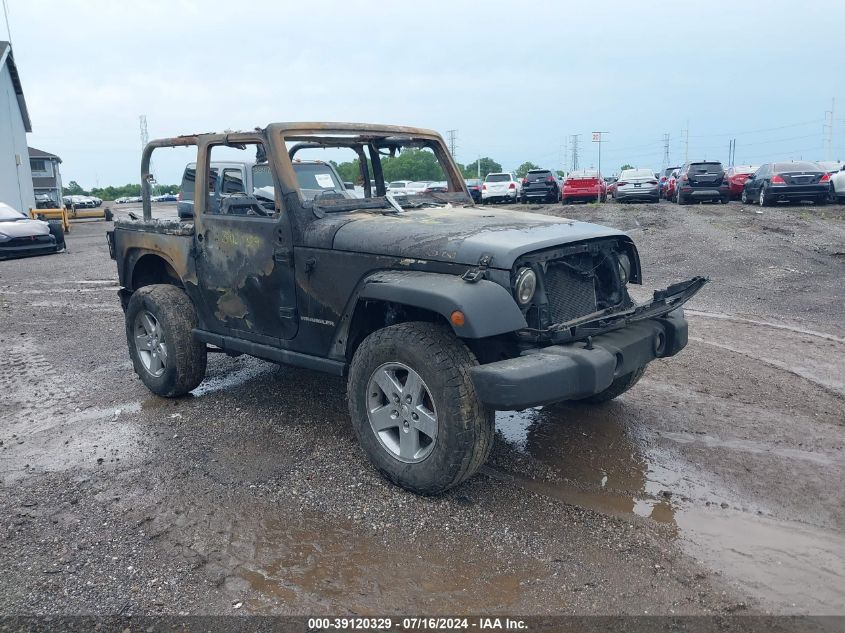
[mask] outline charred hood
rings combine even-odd
[[[439,208],[410,209],[401,214],[361,213],[345,214],[346,222],[335,232],[333,246],[336,249],[408,258],[443,261],[471,265],[476,264],[482,255],[492,255],[491,267],[509,269],[517,258],[527,253],[569,243],[603,237],[625,235],[619,231],[595,224],[538,214],[503,210],[491,210],[466,207]]]

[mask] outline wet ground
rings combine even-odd
[[[679,357],[653,363],[637,388],[603,406],[562,405],[497,414],[497,440],[492,457],[478,476],[439,499],[418,498],[387,484],[372,471],[355,442],[347,417],[343,380],[250,359],[210,356],[208,379],[189,397],[170,401],[151,396],[133,374],[126,352],[114,264],[108,259],[103,222],[74,223],[67,254],[0,263],[0,479],[0,570],[0,611],[7,613],[522,613],[845,613],[845,515],[841,490],[845,475],[845,207],[755,208],[737,204],[687,207],[661,205],[530,206],[532,211],[597,221],[630,231],[640,247],[646,277],[640,295],[697,273],[713,280],[689,306],[691,344]]]

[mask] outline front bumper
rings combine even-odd
[[[623,328],[593,337],[592,342],[582,341],[567,345],[555,345],[528,351],[518,357],[474,367],[471,374],[478,396],[489,407],[500,410],[518,410],[565,400],[580,399],[602,392],[610,386],[614,379],[632,372],[657,358],[673,356],[687,345],[688,329],[683,310],[679,308],[661,317],[635,322]]]

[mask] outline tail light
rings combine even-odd
[[[522,179],[522,183],[523,185],[527,185],[528,184],[528,180],[526,176],[525,178]]]
[[[650,180],[649,182],[648,180],[648,184],[654,185],[658,184],[658,181],[654,180]]]
[[[626,186],[628,183],[625,181],[618,181],[615,183],[617,187],[620,186]]]
[[[682,182],[686,182],[688,181],[688,177],[687,175],[683,175],[678,179]]]
[[[779,175],[774,175],[771,179],[771,184],[776,185],[785,185],[786,183],[784,179]]]
[[[487,189],[486,184],[483,184],[482,187],[482,191],[486,191]]]
[[[824,173],[826,174],[823,174],[819,181],[819,183],[825,183],[830,181],[830,174],[828,173]]]
[[[181,190],[177,195],[177,201],[181,201],[183,200],[183,196]]]
[[[546,182],[551,183],[555,182],[553,176],[549,176],[548,178],[547,176]]]
[[[516,188],[516,184],[513,182],[511,182],[508,187],[510,189],[514,189]]]

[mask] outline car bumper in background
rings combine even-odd
[[[681,187],[680,192],[683,196],[689,199],[709,199],[726,198],[730,195],[728,186],[723,186],[721,187]]]
[[[655,199],[660,197],[660,190],[658,186],[655,185],[646,187],[617,189],[615,195],[618,200],[627,199]]]
[[[0,243],[0,259],[7,259],[41,255],[55,253],[59,250],[54,242],[50,244],[40,244],[20,246],[4,246]]]
[[[800,185],[772,186],[767,189],[767,196],[774,200],[791,200],[812,199],[828,195],[830,190],[828,184],[814,184],[812,185]]]

